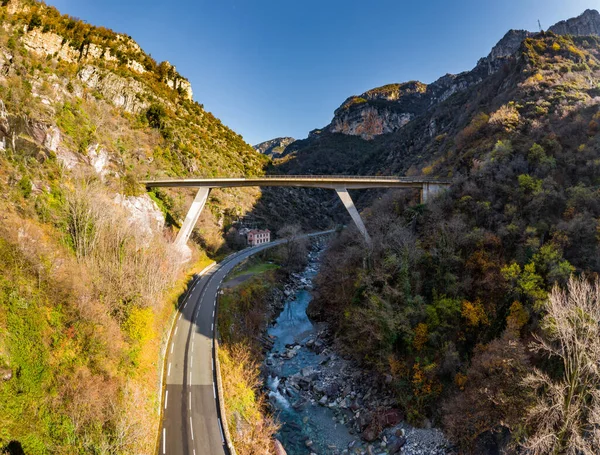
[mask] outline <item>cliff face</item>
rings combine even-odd
[[[295,139],[291,137],[281,137],[266,141],[261,143],[254,146],[254,149],[260,153],[272,157],[281,155],[284,151],[287,146],[293,143]]]
[[[416,117],[447,99],[454,94],[465,90],[481,82],[484,78],[497,72],[517,53],[524,39],[533,36],[532,32],[521,30],[510,30],[493,48],[488,56],[480,59],[475,68],[457,75],[448,74],[429,85],[414,81],[401,84],[391,84],[370,90],[360,95],[348,98],[335,112],[331,123],[320,131],[325,131],[360,137],[367,140],[371,140],[379,135],[391,133],[399,130]],[[549,31],[561,35],[600,35],[600,12],[593,10],[587,10],[579,17],[560,22],[550,28]]]
[[[562,35],[584,36],[595,35],[600,35],[600,13],[596,10],[592,10],[588,9],[580,16],[563,21],[561,21],[549,28],[551,32]]]
[[[23,27],[21,41],[27,51],[43,57],[51,57],[70,63],[100,65],[108,69],[126,68],[135,75],[142,75],[148,73],[165,86],[176,92],[185,99],[192,100],[193,94],[191,84],[177,72],[175,67],[168,62],[156,63],[140,47],[132,38],[100,27],[84,26],[65,16],[61,16],[54,8],[21,0],[10,0],[6,6],[6,11],[11,20],[18,21],[25,18],[29,19]],[[10,28],[9,22],[4,22],[5,30]]]

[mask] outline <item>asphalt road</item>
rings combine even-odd
[[[229,454],[224,438],[220,414],[217,396],[213,341],[217,295],[224,278],[235,266],[253,254],[285,242],[280,240],[274,242],[247,249],[227,257],[223,262],[214,265],[203,274],[196,277],[193,286],[182,306],[175,322],[167,352],[167,362],[165,372],[165,388],[163,398],[163,416],[158,453],[173,455],[214,455]],[[328,231],[309,235],[314,236],[333,232]]]

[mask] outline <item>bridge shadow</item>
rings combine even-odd
[[[261,228],[267,228],[276,233],[279,229],[288,224],[298,224],[304,232],[318,231],[331,229],[340,224],[349,226],[353,224],[348,212],[334,190],[327,189],[284,187],[265,187],[253,210],[248,213],[249,217],[258,220]],[[388,191],[398,191],[414,193],[415,200],[418,200],[418,189],[370,189],[348,190],[359,212],[371,206],[374,201],[381,197]]]

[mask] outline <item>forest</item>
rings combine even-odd
[[[335,327],[336,337],[348,354],[384,375],[392,375],[398,403],[411,423],[422,424],[427,419],[439,423],[462,451],[480,453],[491,444],[504,450],[530,449],[531,453],[598,453],[596,348],[600,228],[599,179],[600,151],[599,114],[594,98],[598,87],[590,86],[588,76],[598,80],[598,39],[563,37],[548,33],[524,41],[520,58],[503,72],[501,93],[483,83],[468,106],[470,117],[452,139],[437,139],[444,153],[424,167],[429,175],[452,176],[453,186],[430,204],[418,204],[412,195],[394,191],[380,196],[364,213],[374,245],[369,249],[353,231],[345,232],[328,250],[318,282],[318,296],[310,308],[312,317],[328,321]]]

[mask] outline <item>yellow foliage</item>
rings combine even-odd
[[[150,307],[146,308],[133,308],[130,312],[128,317],[124,325],[124,329],[131,340],[138,342],[142,344],[149,340],[153,339],[156,335],[154,331],[154,313]]]
[[[408,377],[409,371],[405,363],[401,361],[394,355],[390,355],[388,358],[388,361],[391,375],[395,377]]]
[[[415,335],[413,341],[413,345],[416,350],[420,351],[427,342],[428,340],[428,329],[427,325],[423,323],[419,323],[415,329]]]
[[[461,313],[463,318],[467,321],[467,325],[471,327],[476,327],[482,325],[488,325],[489,321],[484,308],[479,299],[474,302],[465,301],[462,302],[462,309]]]
[[[437,367],[435,363],[423,367],[418,363],[413,364],[413,371],[412,386],[415,396],[421,397],[440,394],[442,389],[441,384],[435,382],[430,378]]]
[[[528,78],[525,82],[526,85],[532,85],[543,81],[543,79],[544,79],[542,74],[538,72],[535,73],[535,74]]]
[[[582,51],[571,45],[569,45],[568,48],[567,48],[570,53],[575,55],[581,58],[581,59],[585,59],[585,55]]]
[[[516,301],[511,305],[509,314],[507,318],[507,326],[509,330],[519,331],[529,320],[529,314],[520,302]]]
[[[272,441],[279,427],[273,419],[264,412],[265,406],[264,397],[258,391],[261,383],[258,363],[252,359],[249,347],[242,343],[231,345],[222,345],[218,352],[223,383],[223,394],[228,422],[233,444],[236,448],[237,454],[242,455],[267,454],[272,453]]]
[[[490,118],[489,123],[496,126],[501,127],[508,131],[514,130],[518,126],[520,119],[520,114],[512,102],[508,104],[503,106],[491,115]]]
[[[465,386],[467,382],[467,375],[461,373],[457,373],[455,376],[454,381],[456,385],[460,390],[464,390]]]
[[[561,47],[558,42],[554,42],[551,47],[554,52],[556,52],[560,51]]]
[[[433,166],[431,165],[429,166],[427,166],[422,169],[422,174],[426,176],[431,174],[433,170]]]

